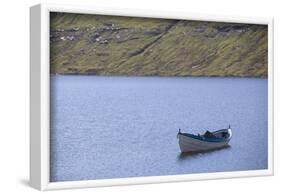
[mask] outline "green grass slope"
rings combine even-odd
[[[251,77],[267,77],[268,54],[267,25],[236,24],[209,22],[155,19],[126,17],[106,16],[59,13],[51,13],[50,48],[51,73],[58,74],[82,74],[105,75],[150,76],[228,76]]]

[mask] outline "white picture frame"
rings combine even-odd
[[[75,6],[65,5],[41,4],[30,7],[30,90],[31,88],[30,98],[30,185],[39,190],[48,190],[72,188],[99,187],[121,185],[156,183],[213,179],[259,176],[264,176],[273,175],[273,18],[252,18],[230,17],[209,15],[182,13],[124,9]],[[50,101],[49,97],[50,89],[49,46],[49,18],[50,12],[66,12],[75,13],[94,14],[144,17],[157,18],[180,19],[207,21],[230,22],[257,24],[263,24],[268,25],[268,170],[258,170],[227,172],[195,174],[160,176],[125,178],[96,180],[57,182],[50,182],[50,146],[49,142],[50,136],[50,123],[49,119],[50,109]]]

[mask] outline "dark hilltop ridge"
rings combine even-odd
[[[268,71],[268,29],[266,25],[243,24],[178,20],[159,19],[124,17],[93,15],[74,14],[66,13],[51,13],[50,44],[51,49],[50,53],[51,73],[54,74],[110,75],[141,76],[223,76],[246,77],[267,77]]]

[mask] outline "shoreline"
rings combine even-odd
[[[129,78],[138,77],[151,78],[149,77],[158,78],[156,77],[163,78],[253,78],[258,79],[256,78],[264,79],[268,79],[268,76],[194,76],[190,75],[186,76],[171,76],[153,75],[102,75],[92,74],[74,73],[76,74],[66,73],[63,74],[59,73],[50,73],[50,76],[88,76],[105,77],[125,77]]]

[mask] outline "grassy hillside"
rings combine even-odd
[[[51,72],[61,74],[83,74],[108,75],[151,76],[151,75],[164,76],[228,76],[267,77],[267,44],[267,26],[263,25],[236,24],[209,22],[154,19],[89,15],[62,13],[51,13],[51,20],[50,38],[51,44]]]

